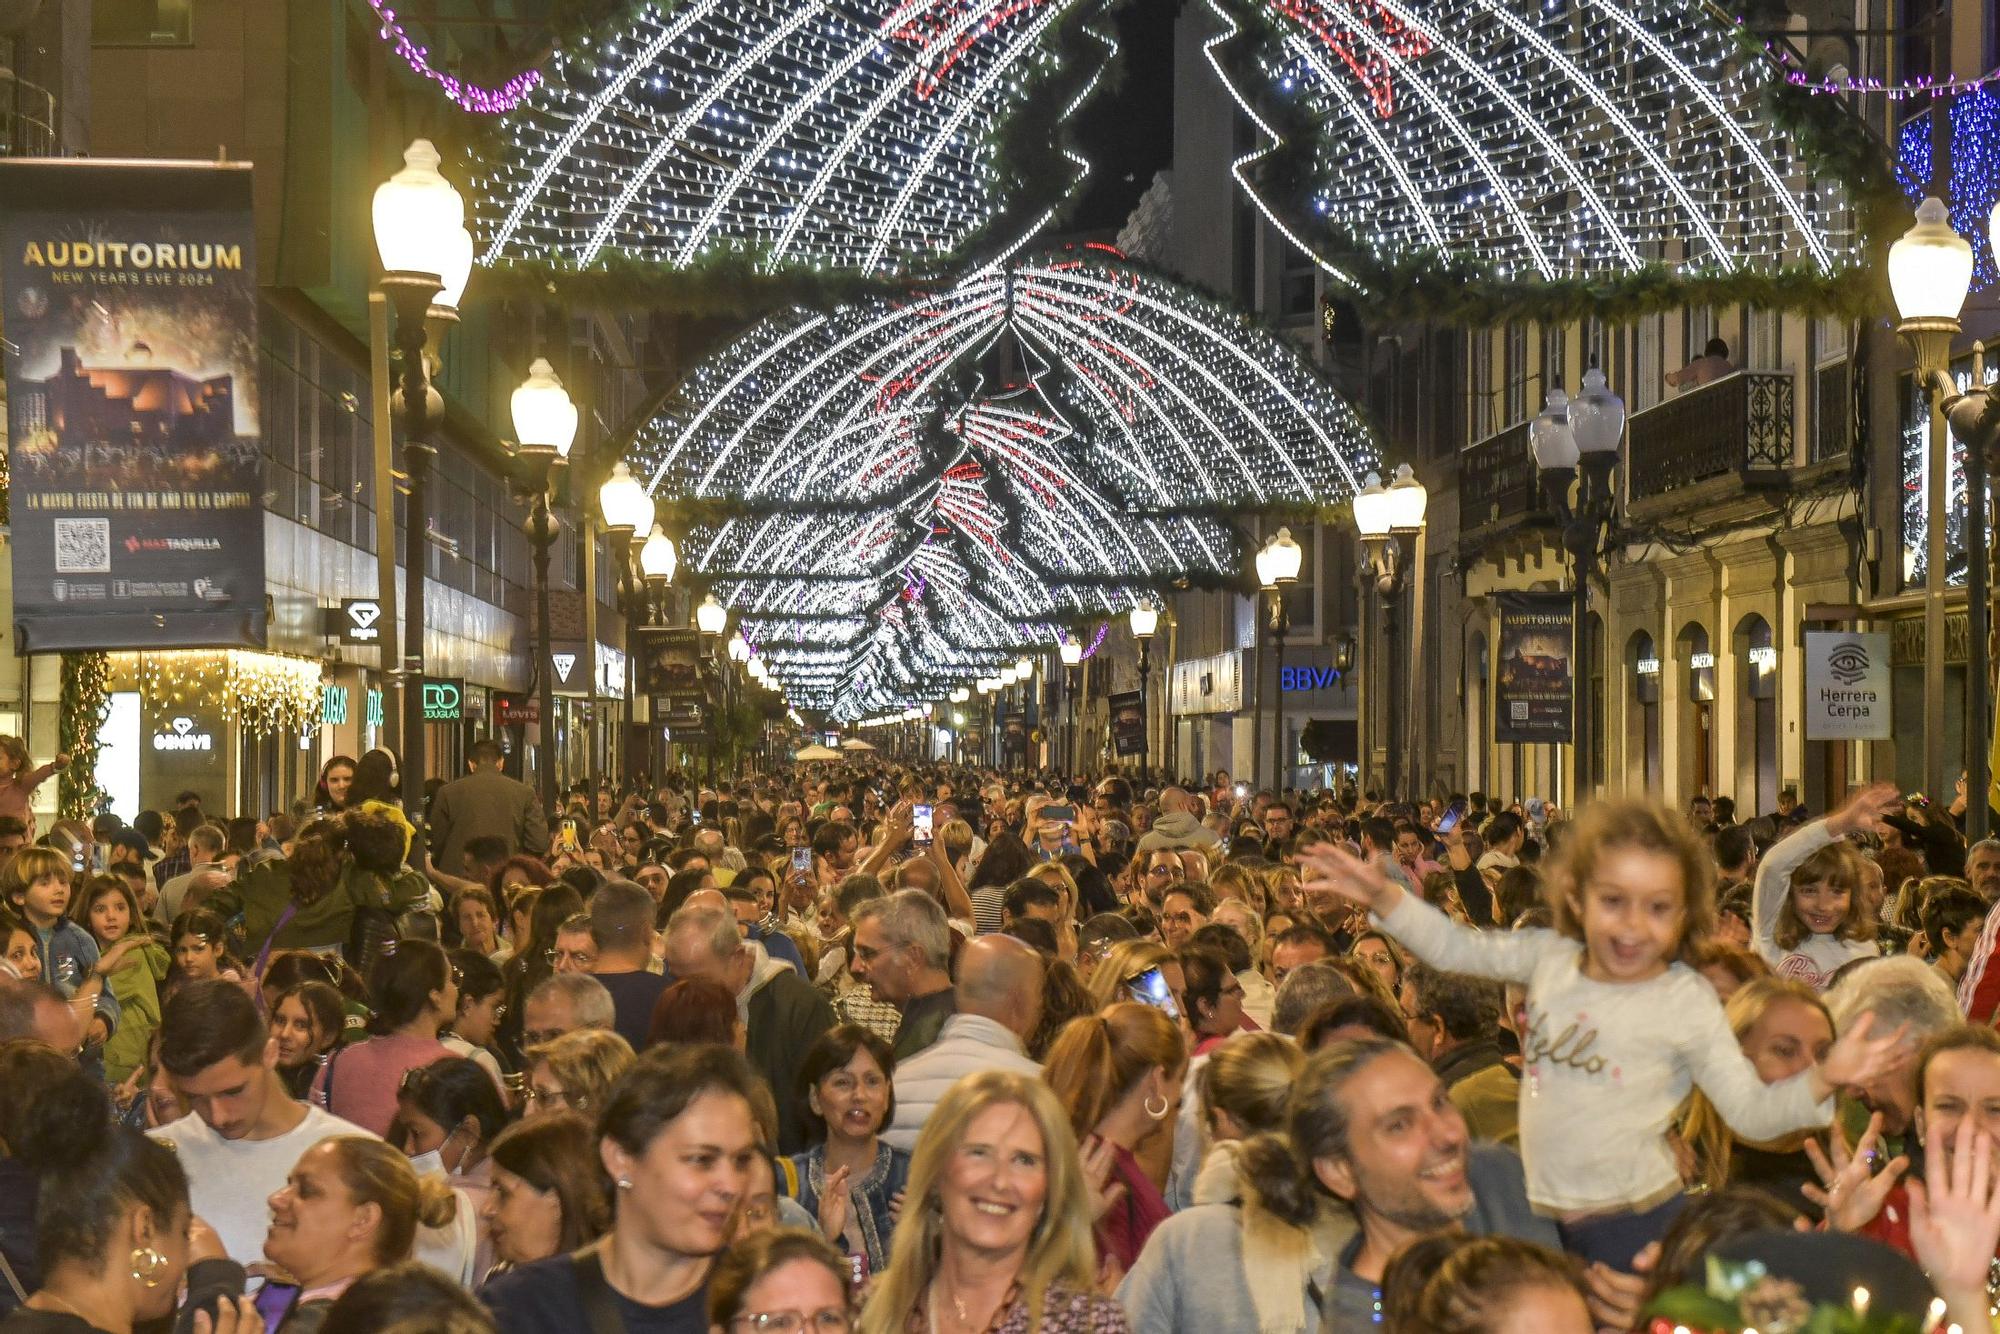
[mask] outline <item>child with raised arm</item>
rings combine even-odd
[[[1831,1121],[1834,1089],[1873,1080],[1907,1059],[1902,1030],[1875,1038],[1866,1017],[1840,1036],[1821,1064],[1777,1084],[1765,1085],[1738,1046],[1713,989],[1689,963],[1691,950],[1714,927],[1713,868],[1687,822],[1656,803],[1615,799],[1590,807],[1575,823],[1547,884],[1556,927],[1499,933],[1465,928],[1400,889],[1377,868],[1329,847],[1307,854],[1314,883],[1368,907],[1379,925],[1434,968],[1524,985],[1528,1023],[1522,1039],[1520,1140],[1531,1203],[1556,1219],[1571,1252],[1621,1268],[1663,1232],[1681,1203],[1682,1179],[1667,1137],[1680,1103],[1698,1085],[1741,1138],[1760,1142]]]
[[[1883,815],[1900,804],[1897,789],[1891,784],[1874,784],[1852,795],[1842,807],[1825,818],[1804,824],[1772,847],[1759,864],[1755,878],[1753,940],[1758,951],[1780,976],[1793,978],[1823,992],[1838,969],[1855,958],[1877,956],[1876,921],[1863,899],[1861,855],[1845,840],[1852,834],[1881,831]]]

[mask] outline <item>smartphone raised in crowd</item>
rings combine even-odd
[[[809,873],[812,868],[812,850],[808,847],[797,847],[791,850],[791,867],[794,872]]]
[[[1076,811],[1073,805],[1052,805],[1041,806],[1038,817],[1041,821],[1070,824],[1075,822]]]
[[[933,839],[933,805],[919,803],[912,806],[913,831],[912,840],[916,847],[929,847]]]
[[[1461,802],[1454,802],[1440,819],[1436,828],[1436,832],[1441,835],[1455,829],[1466,813],[1466,804]]]
[[[1171,1018],[1179,1018],[1179,1012],[1171,990],[1161,970],[1156,966],[1127,978],[1125,984],[1132,999],[1160,1010]]]

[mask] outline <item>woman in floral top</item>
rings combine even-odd
[[[896,1231],[890,1264],[863,1310],[860,1334],[1126,1334],[1129,1328],[1121,1306],[1091,1290],[1095,1267],[1088,1188],[1074,1137],[1056,1097],[1039,1078],[989,1070],[963,1079],[950,1089],[926,1122],[913,1155],[902,1221]]]
[[[790,1194],[818,1220],[825,1236],[849,1256],[866,1256],[867,1273],[879,1273],[888,1263],[891,1237],[909,1169],[910,1154],[881,1142],[878,1135],[893,1113],[893,1056],[888,1043],[866,1027],[847,1023],[823,1034],[806,1053],[799,1073],[808,1130],[817,1142],[808,1150],[791,1158],[797,1180],[788,1183]]]

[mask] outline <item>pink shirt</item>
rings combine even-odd
[[[52,764],[19,772],[10,779],[0,781],[0,816],[9,816],[20,819],[28,826],[28,838],[33,839],[36,833],[34,817],[30,809],[32,794],[35,788],[57,772],[56,766]]]
[[[375,1134],[386,1138],[398,1112],[398,1091],[405,1073],[454,1054],[435,1038],[390,1035],[373,1037],[355,1045],[339,1049],[329,1063],[321,1068],[312,1085],[309,1101]]]

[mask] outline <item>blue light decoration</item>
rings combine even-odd
[[[505,119],[475,183],[472,225],[484,264],[530,261],[586,271],[621,257],[676,270],[723,258],[765,274],[841,271],[876,276],[935,275],[966,255],[1003,253],[1081,182],[1089,165],[1063,143],[1063,126],[1095,87],[1117,49],[1104,17],[1111,0],[661,0],[554,54]]]
[[[1929,114],[1927,110],[1903,123],[1897,131],[1895,173],[1898,185],[1913,207],[1931,192],[1935,172],[1933,135]]]
[[[1686,0],[1456,0],[1446,5],[1394,0],[1206,0],[1221,30],[1206,46],[1209,61],[1257,132],[1256,144],[1233,164],[1236,178],[1268,219],[1327,272],[1336,296],[1366,300],[1385,269],[1421,268],[1493,285],[1620,278],[1657,268],[1681,280],[1753,273],[1829,278],[1862,262],[1843,188],[1815,176],[1765,110],[1765,94],[1784,74],[1776,62],[1745,54],[1729,21]]]
[[[1989,236],[1990,220],[1996,201],[2000,201],[2000,99],[1991,88],[1983,86],[1962,93],[1950,103],[1951,145],[1951,188],[1948,211],[1953,228],[1972,245],[1975,263],[1972,290],[1981,291],[1996,281],[1994,254]]]
[[[1237,520],[1287,507],[1319,507],[1349,498],[1381,455],[1369,430],[1299,349],[1213,299],[1130,262],[1109,246],[1079,244],[978,268],[950,288],[901,301],[867,300],[822,315],[799,310],[765,320],[696,368],[636,444],[631,465],[664,500],[727,498],[753,512],[692,529],[681,549],[688,567],[709,580],[794,702],[851,718],[936,700],[1080,629],[1085,635],[1167,586],[1235,584],[1250,550]]]

